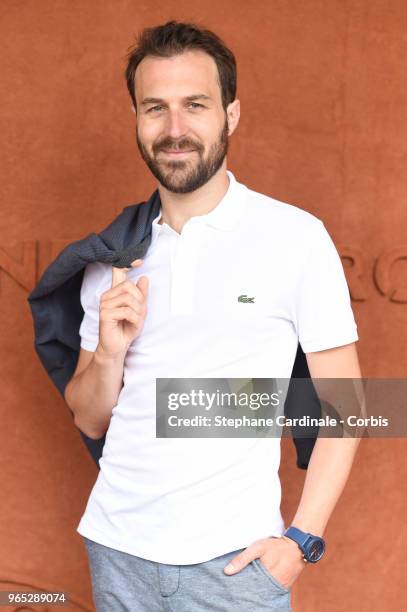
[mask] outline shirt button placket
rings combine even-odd
[[[172,275],[171,300],[171,312],[174,314],[187,314],[193,312],[195,283],[196,258],[198,250],[199,239],[190,224],[186,224],[183,229],[182,233],[177,238],[174,245],[171,259]]]

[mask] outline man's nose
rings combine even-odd
[[[166,131],[167,135],[174,139],[178,139],[186,134],[188,130],[187,122],[180,111],[173,110],[168,113],[167,118],[167,122]]]

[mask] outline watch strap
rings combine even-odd
[[[311,538],[313,537],[311,533],[306,533],[297,528],[293,526],[289,526],[283,534],[287,534],[287,537],[293,536],[293,537],[300,547],[302,549],[307,541]]]
[[[284,535],[280,536],[288,541],[293,542],[297,543],[293,540],[294,539],[288,537]],[[305,563],[309,562],[308,561],[305,556],[304,553],[304,551],[299,547],[302,553],[303,553],[302,558]]]

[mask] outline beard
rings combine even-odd
[[[207,156],[204,156],[204,148],[201,143],[192,141],[188,139],[184,139],[176,143],[168,137],[153,145],[153,155],[151,155],[140,140],[137,130],[137,143],[141,156],[158,182],[169,191],[175,193],[191,193],[208,182],[221,166],[228,150],[228,124],[226,116],[223,127],[217,141],[210,146]],[[161,156],[161,160],[157,161],[157,156],[162,149],[171,150],[194,150],[188,157],[179,160]]]

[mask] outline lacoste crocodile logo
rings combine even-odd
[[[249,303],[254,303],[254,297],[249,297],[246,295],[240,295],[238,298],[238,302]]]

